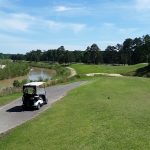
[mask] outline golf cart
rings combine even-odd
[[[23,109],[29,108],[33,108],[40,109],[41,106],[45,104],[47,104],[48,100],[46,96],[46,91],[44,86],[44,82],[32,82],[25,84],[23,87],[23,95],[22,100],[23,104],[22,105]]]

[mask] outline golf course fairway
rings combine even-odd
[[[115,77],[99,77],[80,87],[68,93],[68,95],[56,103],[49,109],[34,119],[12,130],[8,133],[0,136],[0,150],[63,150],[132,150],[150,150],[150,79],[145,78],[127,77],[123,77],[119,78]]]

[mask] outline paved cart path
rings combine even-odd
[[[21,98],[17,99],[17,100],[10,103],[4,106],[0,107],[0,134],[1,134],[29,120],[37,116],[37,115],[45,110],[50,107],[52,103],[53,103],[61,98],[66,95],[67,92],[85,83],[86,82],[76,82],[74,83],[73,83],[65,85],[61,85],[50,87],[49,87],[46,89],[48,98],[48,104],[41,107],[40,110],[30,111],[23,111],[21,106],[22,104]]]

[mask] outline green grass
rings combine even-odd
[[[14,100],[15,100],[21,96],[21,93],[16,93],[12,94],[3,96],[0,96],[0,106],[4,105]]]
[[[76,70],[78,74],[82,74],[95,73],[116,73],[124,75],[134,75],[137,69],[142,68],[146,66],[146,64],[141,64],[126,66],[120,66],[104,65],[94,65],[78,64],[73,64],[70,66]]]
[[[64,98],[53,105],[53,107],[49,109],[38,117],[28,122],[13,130],[9,133],[1,137],[0,142],[0,149],[3,150],[27,150],[25,149],[32,150],[79,150],[140,150],[149,150],[150,148],[150,86],[150,80],[145,78],[136,78],[124,77],[120,78],[110,77],[100,77],[100,78],[90,82],[89,84],[80,87],[68,93],[70,94]]]

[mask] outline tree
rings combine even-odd
[[[65,61],[65,50],[64,46],[60,46],[57,50],[57,54],[58,62],[60,63],[64,63]]]
[[[150,36],[149,35],[145,35],[147,36],[144,36],[144,48],[146,52],[147,60],[148,63],[150,63]]]
[[[36,61],[36,62],[40,61],[42,55],[42,51],[40,50],[35,50],[37,51],[32,50],[31,52],[27,53],[26,54],[26,59],[30,61]]]
[[[132,62],[131,61],[132,54],[133,50],[132,52],[133,48],[132,50],[133,46],[133,40],[129,38],[130,39],[127,39],[123,42],[123,46],[121,50],[120,49],[121,55],[121,59],[123,64],[129,64],[129,66]]]
[[[92,44],[90,48],[89,45],[85,51],[84,56],[84,62],[88,63],[97,64],[101,62],[102,62],[102,60],[101,53],[99,48],[96,44]]]
[[[87,63],[92,63],[90,57],[90,47],[88,46],[84,53],[84,58],[83,62],[89,64]]]
[[[144,58],[145,60],[144,55],[143,51],[144,53],[143,48],[143,42],[142,38],[135,38],[133,41],[133,50],[134,48],[133,52],[132,59],[133,64],[141,63],[144,62]]]
[[[117,63],[118,65],[119,61],[119,58],[118,53],[115,46],[108,46],[105,50],[104,57],[103,55],[104,62],[109,64],[113,64]]]

